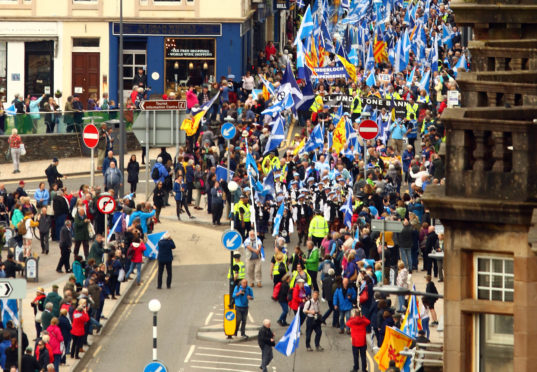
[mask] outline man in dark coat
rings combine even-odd
[[[61,255],[56,271],[60,273],[62,270],[62,266],[65,266],[66,272],[70,272],[70,265],[69,260],[71,251],[70,250],[72,243],[71,225],[71,221],[67,220],[64,225],[61,229],[59,236],[59,244]]]
[[[58,240],[60,236],[60,232],[69,213],[69,203],[67,199],[63,196],[63,191],[58,191],[55,197],[53,198],[52,203],[54,215],[55,223],[55,230],[54,239]]]
[[[51,163],[47,168],[45,171],[49,185],[49,188],[52,189],[52,184],[56,183],[60,189],[64,186],[60,178],[65,177],[60,173],[58,172],[57,167],[59,161],[57,158],[53,158]]]
[[[133,86],[143,87],[145,89],[147,86],[147,76],[144,72],[144,68],[140,67],[138,68],[138,72],[133,79]]]
[[[166,284],[168,289],[171,288],[172,274],[172,263],[173,257],[172,250],[175,249],[175,245],[173,241],[167,232],[163,237],[158,244],[158,270],[157,289],[161,289],[162,285],[162,279],[164,268],[166,268],[167,276]]]
[[[39,364],[34,356],[32,356],[32,349],[33,348],[30,347],[26,348],[25,353],[22,357],[22,361],[21,372],[34,372],[40,368]]]
[[[273,358],[273,351],[272,349],[275,345],[274,337],[274,333],[270,330],[271,323],[269,319],[265,319],[263,322],[263,325],[260,329],[258,335],[258,344],[261,349],[262,353],[262,360],[260,368],[263,372],[267,372],[268,370],[267,368]]]
[[[41,208],[41,213],[39,217],[39,229],[41,249],[43,254],[49,254],[49,239],[51,226],[52,222],[52,218],[47,213],[47,207]]]

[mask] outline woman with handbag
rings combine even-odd
[[[62,356],[65,349],[64,339],[61,331],[58,325],[60,320],[56,317],[53,317],[47,331],[50,337],[49,344],[53,351],[53,355],[49,358],[54,365],[55,371],[59,371]]]
[[[8,137],[9,150],[5,157],[11,156],[13,164],[14,169],[12,173],[20,173],[19,166],[21,153],[24,148],[24,145],[21,138],[18,134],[18,130],[16,128],[12,128],[12,134]]]

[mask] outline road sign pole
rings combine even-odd
[[[145,141],[146,157],[145,166],[146,170],[145,195],[147,201],[149,197],[149,165],[150,161],[149,152],[149,111],[145,111],[146,117],[146,124]]]
[[[22,371],[22,340],[23,326],[22,303],[22,299],[18,299],[17,301],[18,307],[19,320],[18,339],[18,346],[17,350],[18,356],[17,354],[18,362],[18,371]]]
[[[382,237],[381,241],[382,259],[382,263],[381,282],[381,287],[384,283],[384,279],[385,273],[384,275],[385,269],[385,253],[384,249],[385,239],[385,231],[386,233],[385,225],[385,221],[383,218],[382,223]]]
[[[90,186],[93,187],[94,187],[94,148],[91,148],[91,164],[90,181]]]
[[[154,312],[153,315],[153,361],[157,361],[157,312]]]
[[[364,169],[364,182],[367,182],[367,170],[366,172],[367,166],[367,142],[365,139],[361,139],[363,140],[363,145],[364,151],[363,155]]]

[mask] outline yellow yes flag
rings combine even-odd
[[[192,136],[196,133],[197,129],[197,126],[194,126],[194,121],[192,117],[188,117],[184,119],[181,125],[180,129],[185,131],[187,136]],[[198,120],[198,124],[199,126],[199,122]]]
[[[397,329],[390,327],[386,327],[384,340],[381,347],[374,358],[377,363],[380,370],[385,371],[389,366],[389,361],[394,360],[397,367],[401,369],[403,368],[407,357],[398,353],[406,347],[410,347],[412,340],[411,338]]]
[[[340,152],[344,147],[346,143],[346,131],[345,124],[346,116],[344,115],[343,114],[337,125],[333,133],[333,139],[332,150],[337,153],[339,154]]]
[[[302,139],[302,140],[293,151],[293,155],[295,155],[295,157],[304,146],[305,144],[305,138]]]
[[[341,62],[345,68],[350,78],[353,82],[356,82],[356,67],[346,59],[343,57],[339,55],[336,55]]]

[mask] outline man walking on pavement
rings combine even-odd
[[[262,274],[261,270],[262,266],[261,257],[261,253],[262,243],[260,239],[256,237],[254,229],[249,231],[249,236],[244,242],[247,275],[249,280],[252,284],[257,283],[257,287],[262,287],[261,282]],[[254,280],[254,275],[255,277],[255,283]]]
[[[258,335],[258,343],[262,353],[261,364],[260,368],[263,372],[267,372],[268,370],[267,368],[273,358],[273,352],[272,348],[275,346],[274,335],[270,328],[272,322],[268,319],[263,320],[263,325],[260,329]]]
[[[322,320],[322,316],[320,311],[319,292],[315,290],[312,294],[312,298],[305,303],[303,312],[307,315],[306,326],[306,345],[307,351],[313,351],[310,344],[311,340],[311,336],[314,331],[315,333],[315,346],[317,351],[322,351],[325,349],[320,346],[320,341],[322,334],[321,324]]]
[[[66,267],[65,268],[66,272],[71,272],[69,260],[71,251],[70,250],[72,245],[71,222],[70,220],[66,220],[64,225],[61,229],[59,239],[59,245],[61,256],[56,269],[57,272],[62,273],[62,266]]]
[[[172,263],[173,257],[172,250],[176,248],[176,247],[169,233],[165,233],[162,239],[158,243],[158,268],[157,289],[161,289],[162,285],[162,280],[164,268],[166,268],[167,276],[166,285],[169,290],[171,288],[172,274]]]
[[[247,279],[242,279],[240,286],[236,286],[233,292],[233,298],[235,302],[236,309],[237,315],[237,321],[236,326],[235,335],[236,337],[240,326],[241,337],[246,338],[248,337],[245,332],[246,323],[248,315],[248,301],[254,299],[253,291],[251,287],[249,287]]]

